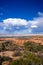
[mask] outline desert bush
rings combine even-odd
[[[0,65],[2,65],[2,57],[0,55]]]
[[[37,43],[29,42],[30,41],[24,43],[24,45],[25,49],[33,52],[43,51],[43,45],[40,44],[38,45],[35,44]]]
[[[2,59],[4,61],[12,61],[12,58],[11,58],[7,56],[3,56]]]
[[[21,56],[22,53],[21,52],[17,50],[17,52],[16,50],[13,54],[13,56]]]
[[[12,61],[11,64],[12,65],[41,65],[42,63],[41,59],[37,57],[32,53],[29,53],[26,58],[26,59],[23,57],[22,57],[17,60]]]
[[[13,51],[16,50],[17,46],[18,45],[14,44],[11,40],[6,41],[2,42],[0,48],[0,52],[3,51],[9,50]]]
[[[43,51],[43,45],[38,45],[37,50],[39,51]]]

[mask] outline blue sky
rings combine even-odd
[[[0,34],[38,34],[36,33],[41,34],[43,33],[43,0],[0,0]]]

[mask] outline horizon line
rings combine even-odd
[[[0,34],[0,37],[9,37],[20,36],[43,36],[43,34]]]

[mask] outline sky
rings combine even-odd
[[[43,0],[0,0],[0,34],[43,34]]]

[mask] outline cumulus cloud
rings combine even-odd
[[[43,33],[43,28],[42,30],[43,26],[43,13],[39,12],[38,13],[39,16],[32,19],[34,20],[27,20],[19,18],[9,18],[2,21],[4,22],[0,22],[0,30],[1,32],[0,33],[13,34],[28,34],[32,33],[30,34],[35,33]]]
[[[14,26],[15,25],[19,26],[23,25],[27,25],[28,24],[26,20],[22,19],[17,18],[19,19],[15,18],[11,18],[3,20],[3,22],[5,25],[9,25],[10,24]]]

